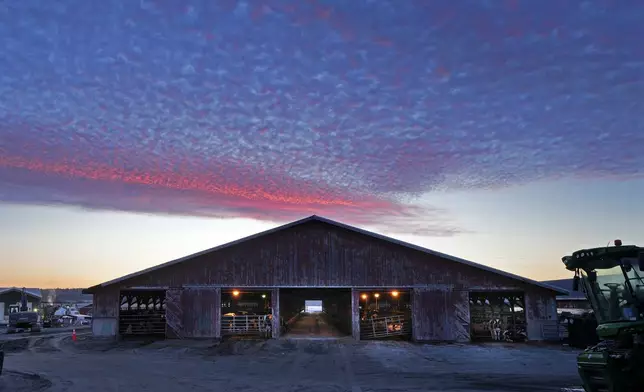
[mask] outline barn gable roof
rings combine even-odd
[[[568,291],[558,287],[523,277],[467,260],[432,250],[416,245],[342,223],[315,215],[308,217],[224,244],[177,259],[151,267],[93,286],[83,291],[83,293],[89,294],[100,288],[108,286],[155,271],[190,260],[200,256],[221,250],[252,240],[268,235],[289,229],[310,222],[321,222],[328,225],[361,234],[383,241],[395,244],[403,247],[439,257],[443,259],[466,265],[511,279],[550,290],[559,294],[568,295]]]

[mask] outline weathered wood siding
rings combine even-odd
[[[120,282],[121,287],[141,286],[219,285],[233,287],[408,287],[421,285],[430,288],[461,290],[474,286],[485,288],[518,288],[523,285],[515,280],[462,264],[320,222],[310,222],[242,243],[140,276]]]
[[[120,292],[119,287],[113,286],[105,288],[93,295],[93,318],[117,318],[120,310]]]
[[[183,327],[182,288],[171,288],[166,291],[165,305],[166,311],[166,337],[171,338],[183,338]]]
[[[279,338],[281,333],[281,323],[280,298],[280,291],[277,287],[276,289],[272,289],[270,299],[271,297],[271,305],[273,318],[272,319],[271,332],[273,338]]]
[[[559,340],[558,326],[559,327],[558,321],[556,299],[555,293],[547,290],[536,287],[529,287],[525,292],[527,335],[530,340]]]
[[[221,289],[217,288],[173,288],[166,291],[166,336],[169,338],[219,338],[221,335]]]
[[[183,333],[186,338],[216,338],[220,337],[221,320],[221,290],[217,288],[200,289],[188,288],[183,290],[181,299],[183,314]]]
[[[466,342],[470,340],[470,334],[469,291],[437,290],[420,288],[412,290],[412,336],[415,341],[449,341]]]
[[[360,303],[360,291],[356,289],[352,289],[351,296],[351,315],[352,337],[356,340],[360,340],[360,307],[359,309]]]

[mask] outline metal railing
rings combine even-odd
[[[366,320],[362,320],[360,324],[360,333],[361,339],[380,339],[398,336],[407,336],[411,335],[411,320],[402,315],[398,315],[396,316],[374,318],[370,318]]]
[[[165,336],[166,330],[166,322],[165,315],[160,312],[141,313],[136,311],[122,311],[119,317],[119,334],[123,336],[131,336],[135,335],[144,336]]]
[[[233,316],[222,316],[221,325],[221,332],[222,336],[229,335],[255,335],[259,336],[270,337],[272,325],[271,324],[271,318],[266,315],[235,315]]]

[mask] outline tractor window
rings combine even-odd
[[[630,297],[630,301],[632,305],[635,318],[642,319],[644,310],[644,274],[640,271],[638,271],[638,266],[633,266],[633,267],[625,269],[627,275],[629,279],[629,283],[633,290],[633,293]]]
[[[610,269],[603,269],[597,270],[597,278],[596,282],[587,282],[588,288],[594,295],[597,308],[596,312],[601,320],[600,322],[625,321],[637,319],[639,315],[638,299],[633,296],[628,288],[625,284],[625,279],[623,274],[621,268],[618,266]],[[635,280],[630,282],[635,287]]]

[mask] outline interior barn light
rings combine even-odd
[[[392,291],[391,294],[393,297],[398,297],[399,293],[398,291]]]
[[[235,297],[239,296],[240,292],[238,290],[234,290],[232,293],[233,296]]]
[[[366,294],[362,294],[361,297],[364,301],[365,300],[368,298],[368,295]]]
[[[261,296],[264,300],[266,298],[266,294],[262,294]]]
[[[379,298],[380,294],[379,293],[375,293],[374,296],[375,298]]]

